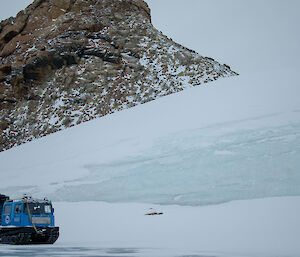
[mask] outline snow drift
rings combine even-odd
[[[162,204],[198,205],[218,203],[238,199],[248,199],[275,196],[300,195],[300,175],[298,171],[300,164],[300,114],[299,89],[296,76],[290,75],[288,79],[264,72],[232,78],[212,83],[206,87],[193,88],[180,93],[87,123],[24,145],[0,154],[2,179],[0,191],[16,197],[25,192],[35,195],[46,194],[53,199],[69,201],[94,200],[116,202],[148,202]]]

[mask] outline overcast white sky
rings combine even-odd
[[[202,55],[209,56],[229,65],[235,70],[241,73],[260,71],[264,69],[279,69],[283,65],[300,66],[300,35],[299,31],[300,17],[299,13],[300,7],[300,0],[294,0],[220,0],[148,0],[152,13],[153,24],[167,35],[176,41],[190,48],[195,50]],[[0,10],[0,18],[3,19],[14,15],[20,10],[26,7],[33,0],[0,0],[3,3]]]
[[[34,1],[32,0],[0,0],[1,4],[0,13],[0,19],[2,20],[12,16],[16,16],[16,15],[19,11],[23,9],[31,3]]]

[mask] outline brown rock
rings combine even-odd
[[[70,6],[71,1],[69,0],[51,0],[51,2],[50,3],[55,6],[61,9],[67,10]]]
[[[16,49],[17,45],[16,41],[11,41],[7,43],[4,47],[0,53],[0,57],[5,57],[11,55]]]
[[[137,6],[143,10],[145,11],[149,18],[151,18],[151,11],[148,5],[145,1],[141,0],[136,0],[132,3]]]
[[[28,18],[28,14],[25,14],[21,12],[17,17],[14,22],[13,24],[8,23],[2,30],[0,34],[0,45],[2,45],[2,48],[1,46],[0,51],[4,46],[5,44],[9,42],[23,30],[26,24]]]
[[[1,120],[3,121],[0,121],[0,130],[5,130],[9,127],[9,123],[5,120]]]
[[[10,125],[2,123],[1,128],[6,128],[7,134],[0,134],[0,139],[2,150],[10,148],[14,145],[23,143],[35,137],[40,137],[85,121],[153,100],[158,97],[177,92],[184,89],[182,78],[189,78],[190,84],[198,85],[221,77],[235,75],[227,66],[221,66],[214,60],[202,57],[193,51],[173,42],[152,26],[150,9],[145,1],[141,0],[36,0],[23,11],[19,12],[16,18],[10,18],[0,23],[0,120],[11,117]],[[203,82],[203,71],[207,73]],[[177,71],[182,76],[174,76]]]
[[[10,74],[12,70],[12,69],[11,65],[7,65],[9,64],[5,65],[0,65],[0,76],[6,76]]]

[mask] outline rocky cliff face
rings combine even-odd
[[[6,19],[0,25],[0,150],[4,150],[28,141],[95,118],[153,100],[159,97],[180,91],[187,87],[199,85],[222,77],[236,75],[227,65],[222,65],[210,58],[202,56],[172,41],[152,26],[150,11],[147,4],[142,0],[37,0],[14,18]]]

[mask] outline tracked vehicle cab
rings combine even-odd
[[[47,199],[39,200],[32,199],[31,197],[25,196],[20,200],[11,200],[6,196],[0,194],[0,214],[1,218],[0,237],[0,243],[19,244],[26,244],[41,243],[50,244],[55,242],[59,235],[59,228],[55,227],[54,212],[51,201]]]
[[[1,219],[1,226],[32,226],[33,223],[37,226],[41,227],[46,226],[54,226],[54,219],[53,210],[51,202],[43,200],[29,202],[8,200],[3,205],[3,211]],[[31,214],[32,222],[31,222],[29,213]],[[29,212],[28,211],[29,208]]]

